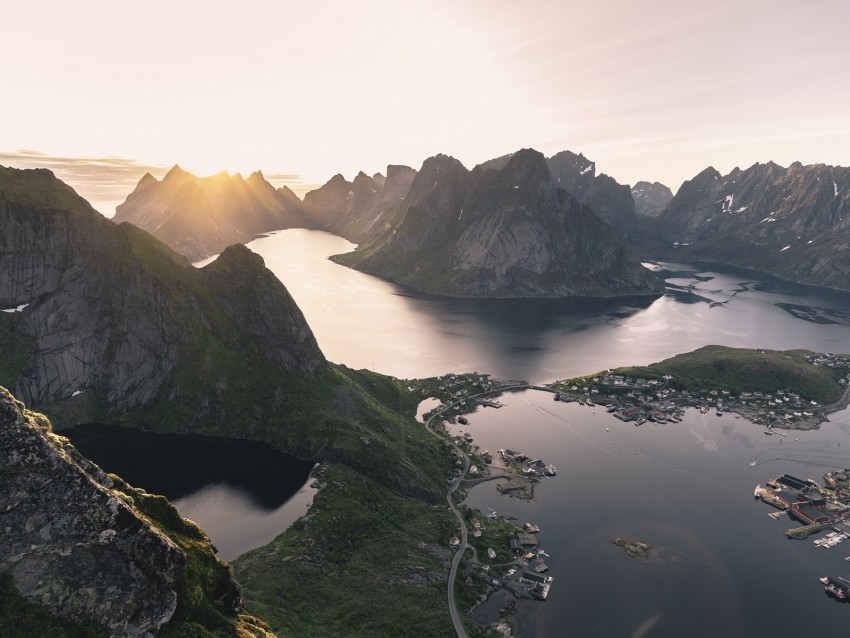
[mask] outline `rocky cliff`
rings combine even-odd
[[[637,222],[634,201],[630,188],[626,185],[622,185],[608,175],[602,174],[597,175],[595,163],[587,159],[581,154],[577,155],[569,151],[563,151],[547,159],[547,164],[556,187],[564,190],[580,202],[589,207],[600,217],[607,222],[623,237],[627,237],[632,233]]]
[[[259,621],[243,615],[241,593],[227,566],[216,559],[208,539],[197,527],[181,519],[176,522],[184,533],[168,535],[164,521],[153,522],[152,511],[140,509],[138,503],[155,501],[160,511],[172,518],[180,519],[164,499],[140,493],[103,472],[80,455],[66,439],[53,435],[47,418],[30,412],[4,388],[0,389],[0,529],[5,530],[0,548],[0,572],[12,578],[17,605],[35,604],[72,623],[96,628],[97,633],[117,637],[156,635],[166,625],[173,631],[185,623],[219,627],[219,631],[205,635],[236,636],[238,624],[250,625],[261,636],[269,636]],[[199,580],[199,563],[214,574],[215,590]],[[41,635],[53,635],[48,619]],[[186,596],[193,587],[195,601]]]
[[[500,163],[489,163],[468,171],[455,159],[442,155],[426,160],[406,196],[403,220],[392,234],[337,260],[341,262],[430,292],[462,296],[522,297],[529,296],[600,296],[659,293],[664,289],[657,277],[635,261],[611,227],[569,195],[555,188],[545,158],[538,152],[524,149]]]
[[[664,245],[658,249],[659,255],[670,258],[707,260],[751,268],[795,281],[850,290],[850,168],[795,163],[786,168],[773,163],[754,165],[745,170],[735,169],[725,177],[711,167],[684,183],[657,220],[656,233]]]
[[[19,311],[0,313],[0,344],[5,360],[0,369],[0,383],[6,383],[27,404],[54,410],[63,424],[141,409],[168,395],[171,401],[203,395],[234,381],[223,361],[234,358],[248,365],[261,364],[282,375],[309,375],[327,366],[305,319],[283,286],[263,265],[263,260],[242,246],[229,247],[218,261],[200,270],[143,231],[130,224],[116,225],[102,217],[47,170],[20,171],[0,167],[0,296],[0,308]],[[217,376],[206,384],[191,380],[201,368]]]
[[[198,261],[220,252],[229,245],[251,241],[259,234],[269,231],[297,226],[311,227],[312,223],[296,196],[287,190],[275,190],[264,178],[261,172],[252,173],[246,181],[238,174],[232,176],[225,172],[207,178],[199,178],[175,165],[160,182],[147,173],[140,181],[133,192],[116,208],[115,223],[129,222],[151,233],[166,244],[192,261]]]
[[[320,188],[305,194],[304,205],[317,227],[339,235],[358,243],[369,241],[394,228],[399,220],[399,213],[403,210],[405,198],[417,172],[410,167],[398,165],[388,165],[386,178],[379,174],[370,177],[361,172],[355,178],[353,182],[349,182],[341,175],[337,175]]]
[[[640,181],[635,184],[631,190],[635,205],[635,212],[639,215],[650,217],[654,217],[658,216],[673,198],[673,192],[666,186],[658,182],[652,182]]]

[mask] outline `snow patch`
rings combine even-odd
[[[782,252],[789,249],[792,246],[788,245],[784,247],[779,251]]]
[[[83,391],[81,390],[77,390],[73,392],[71,396],[74,397],[78,396],[78,395],[82,394]]]
[[[733,212],[740,213],[744,211],[749,207],[747,206],[746,205],[739,208],[735,211]]]
[[[813,242],[813,240],[809,240],[808,242],[807,240],[807,244],[812,244]]]
[[[22,304],[16,307],[8,309],[3,309],[2,312],[10,313],[14,313],[21,312],[30,304],[26,303],[28,304]]]
[[[837,184],[834,179],[833,181],[834,191],[834,197],[837,197],[838,195],[838,189]]]
[[[459,221],[461,218],[463,213],[463,209],[461,207],[460,213],[458,219]]]
[[[514,185],[513,188],[515,189],[519,189],[519,185]]]
[[[594,164],[591,164],[589,165],[580,171],[580,175],[581,173],[582,175],[593,169]]]

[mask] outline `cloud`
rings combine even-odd
[[[145,173],[149,173],[155,177],[160,178],[167,172],[168,167],[146,164],[131,159],[116,157],[94,158],[54,156],[34,150],[19,150],[15,151],[0,151],[0,164],[17,168],[48,168],[59,178],[71,186],[97,209],[107,216],[113,216],[115,206],[124,200]]]

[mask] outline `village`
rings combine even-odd
[[[802,540],[818,534],[813,542],[816,547],[829,549],[837,546],[850,537],[850,468],[828,472],[824,475],[822,485],[811,479],[802,479],[786,474],[768,480],[765,488],[758,484],[754,491],[754,497],[780,510],[767,514],[772,518],[777,519],[785,515],[802,525],[784,530],[789,538]],[[825,575],[819,579],[827,594],[841,601],[850,599],[850,580],[840,576]],[[850,563],[850,554],[843,559]]]
[[[663,375],[657,379],[634,377],[608,371],[591,377],[552,384],[556,401],[573,402],[591,406],[601,405],[616,418],[639,426],[649,421],[659,424],[680,422],[686,407],[698,408],[703,414],[713,412],[720,417],[725,412],[733,412],[756,424],[765,426],[765,434],[774,434],[773,429],[811,429],[824,420],[827,412],[847,403],[850,393],[849,379],[843,376],[837,382],[846,388],[841,401],[827,406],[809,397],[805,397],[795,388],[782,388],[771,391],[749,390],[736,391],[727,389],[706,387],[685,389],[679,386],[672,375]],[[814,365],[834,368],[844,375],[850,373],[850,358],[845,355],[823,354],[810,354],[804,358]]]

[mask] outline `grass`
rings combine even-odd
[[[158,636],[165,638],[221,638],[226,637],[265,636],[269,626],[247,614],[232,611],[238,606],[240,591],[233,577],[230,566],[216,558],[208,538],[197,525],[181,517],[165,497],[146,493],[129,485],[115,475],[110,475],[114,483],[113,489],[140,514],[169,537],[186,555],[186,563],[178,578],[177,585],[178,602],[176,610],[171,620],[159,630]]]
[[[710,388],[738,393],[742,391],[760,391],[768,393],[781,389],[798,392],[802,397],[824,403],[835,401],[841,396],[843,389],[837,380],[843,375],[839,370],[823,366],[816,366],[806,359],[806,355],[812,355],[807,351],[776,351],[732,348],[711,345],[644,367],[620,368],[614,372],[619,374],[650,379],[660,379],[665,375],[673,375],[673,385],[688,390],[697,390]]]
[[[237,577],[243,585],[249,611],[267,620],[279,636],[378,636],[385,635],[448,636],[451,632],[445,592],[449,555],[446,541],[457,530],[445,505],[432,506],[417,499],[403,496],[345,466],[332,464],[324,468],[321,488],[309,513],[267,546],[251,551],[233,562]]]

